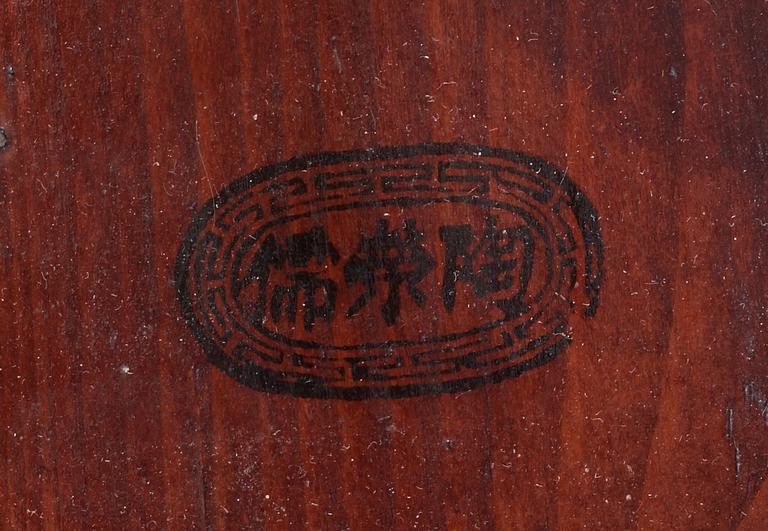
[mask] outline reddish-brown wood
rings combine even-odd
[[[0,147],[0,525],[9,529],[411,529],[765,529],[768,511],[768,358],[766,352],[766,152],[768,148],[768,8],[764,2],[533,2],[479,1],[371,2],[15,2],[0,2],[0,125],[8,142]],[[339,400],[266,393],[239,384],[211,365],[182,318],[173,279],[180,243],[196,211],[224,187],[255,168],[311,153],[440,142],[476,144],[535,154],[566,170],[599,212],[605,258],[599,312],[592,318],[573,312],[573,344],[551,362],[511,379],[466,391],[395,399]]]

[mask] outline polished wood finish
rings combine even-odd
[[[766,354],[766,153],[768,149],[768,8],[763,1],[605,2],[486,1],[366,2],[257,1],[203,2],[5,2],[0,3],[0,125],[8,140],[0,152],[0,525],[7,529],[575,529],[765,529],[768,510],[768,358]],[[196,208],[237,177],[257,167],[307,153],[430,142],[464,142],[534,153],[566,169],[599,211],[605,249],[605,275],[599,312],[591,319],[573,315],[573,345],[553,362],[511,380],[462,393],[351,402],[268,394],[243,387],[209,364],[181,318],[172,281],[177,248]]]

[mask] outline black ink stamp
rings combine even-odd
[[[301,396],[352,399],[413,396],[426,393],[459,391],[509,378],[554,359],[570,342],[569,316],[580,310],[590,317],[597,311],[602,273],[603,251],[595,208],[565,173],[543,160],[521,153],[478,146],[434,144],[313,155],[262,168],[236,181],[200,209],[179,249],[174,279],[183,316],[211,362],[238,381],[255,389]]]

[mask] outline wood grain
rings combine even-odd
[[[768,357],[766,353],[766,152],[768,148],[768,7],[764,1],[550,2],[539,1],[313,2],[62,2],[0,1],[0,126],[8,140],[0,152],[0,525],[8,529],[737,529],[765,529],[768,507]],[[600,310],[595,318],[574,317],[574,342],[557,360],[514,379],[462,393],[355,402],[305,399],[259,392],[240,385],[210,365],[181,318],[172,281],[177,248],[196,209],[234,179],[263,165],[310,153],[433,142],[463,142],[533,153],[565,169],[596,205],[605,243],[605,273]]]

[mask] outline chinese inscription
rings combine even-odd
[[[478,234],[467,224],[440,226],[439,231],[443,259],[439,262],[425,243],[425,235],[413,218],[406,219],[401,226],[391,226],[387,218],[378,219],[372,234],[361,234],[354,254],[343,258],[328,235],[327,228],[320,225],[288,237],[282,242],[273,234],[269,234],[259,246],[240,285],[240,290],[253,283],[258,284],[257,297],[250,303],[251,313],[261,322],[268,316],[275,324],[284,321],[295,325],[299,316],[305,330],[311,331],[317,320],[333,321],[339,311],[337,304],[339,290],[354,290],[354,301],[340,311],[347,320],[366,310],[379,294],[385,301],[374,309],[388,327],[394,325],[401,320],[402,297],[407,297],[420,307],[424,307],[430,294],[422,287],[423,280],[441,264],[442,291],[437,295],[444,308],[450,312],[456,306],[456,284],[467,283],[479,299],[504,292],[508,296],[491,300],[509,318],[524,312],[526,308],[523,298],[531,275],[535,240],[526,225],[500,227],[496,218],[490,217]],[[336,266],[340,268],[342,283],[329,274]],[[273,279],[276,270],[282,273],[280,282]]]

